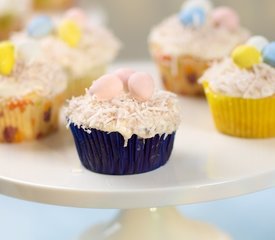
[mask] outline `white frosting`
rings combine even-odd
[[[30,0],[0,0],[0,15],[9,14],[22,14],[26,13],[26,11],[30,10]]]
[[[119,132],[124,136],[125,142],[134,134],[144,139],[153,137],[157,134],[169,134],[177,130],[180,120],[179,108],[175,94],[163,91],[159,91],[154,93],[153,97],[149,100],[144,102],[140,102],[131,97],[129,93],[125,93],[109,101],[101,101],[97,100],[95,95],[91,96],[88,92],[86,95],[75,98],[69,101],[69,104],[66,110],[66,114],[69,120],[69,124],[72,123],[88,132],[92,129],[96,129],[108,132]]]
[[[250,99],[256,99],[268,97],[275,95],[275,68],[263,63],[255,65],[252,69],[242,69],[235,65],[231,59],[227,58],[221,62],[213,65],[210,69],[209,68],[201,78],[199,82],[208,82],[210,88],[213,92],[233,97],[240,97]]]
[[[150,35],[149,40],[153,54],[168,54],[174,56],[187,55],[196,57],[207,60],[217,60],[229,55],[232,50],[238,45],[244,42],[248,39],[249,35],[248,31],[242,28],[235,31],[230,31],[225,28],[217,28],[212,25],[209,19],[207,21],[203,26],[195,28],[193,27],[185,26],[180,22],[179,17],[175,15],[165,20],[158,26],[153,29]]]
[[[49,97],[57,95],[65,91],[67,84],[67,80],[62,70],[56,64],[47,62],[38,61],[34,61],[27,63],[21,60],[17,60],[17,62],[11,75],[7,76],[0,75],[0,101],[4,101],[8,99],[17,99],[31,93],[37,93],[42,96]]]

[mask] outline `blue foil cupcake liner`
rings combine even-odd
[[[165,134],[161,135],[157,135],[151,138],[145,139],[140,138],[136,135],[133,135],[128,141],[127,146],[124,146],[124,138],[119,132],[113,132],[109,133],[94,129],[89,133],[71,123],[70,126],[74,139],[79,157],[84,167],[93,172],[112,175],[123,175],[136,174],[148,172],[163,166],[168,161],[172,151],[175,137],[175,132],[165,136]]]

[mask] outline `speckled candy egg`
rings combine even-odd
[[[261,52],[258,51],[258,49],[252,46],[246,45],[242,45],[238,47],[232,52],[232,58],[235,64],[239,66],[241,68],[251,68],[253,65],[258,64],[260,63],[262,59]]]
[[[185,1],[182,6],[182,9],[185,9],[197,7],[204,9],[205,12],[208,12],[212,10],[213,9],[213,5],[211,1],[207,0],[187,0],[189,1]]]
[[[255,36],[251,37],[247,42],[247,45],[253,46],[257,48],[260,52],[262,52],[264,48],[268,45],[269,42],[265,37],[261,36]]]
[[[4,75],[8,75],[12,72],[15,62],[15,48],[13,44],[10,41],[0,42],[0,74]]]
[[[196,7],[192,8],[190,8],[184,9],[180,12],[179,17],[180,20],[183,25],[188,26],[198,27],[204,24],[206,20],[206,16],[205,12],[202,8]]]
[[[113,73],[116,75],[120,78],[124,85],[124,89],[127,90],[128,90],[128,81],[131,75],[135,73],[136,71],[130,68],[122,68],[117,70]]]
[[[82,36],[82,33],[80,28],[77,23],[72,20],[68,19],[66,19],[59,25],[58,30],[58,34],[59,38],[63,40],[65,42],[71,47],[76,47],[80,41]]]
[[[145,101],[149,100],[152,96],[154,92],[154,81],[152,77],[148,74],[143,72],[137,72],[133,74],[132,74],[129,79],[128,82],[128,88],[130,93],[136,100],[141,101]]]
[[[30,37],[38,38],[46,36],[52,32],[54,28],[53,22],[52,21],[50,17],[43,15],[35,17],[34,17],[28,25],[27,27],[27,31]]]
[[[263,50],[263,61],[267,64],[268,64],[273,67],[275,67],[275,42],[272,42],[266,46]]]
[[[240,20],[238,15],[232,8],[224,6],[220,7],[219,7],[213,10],[211,18],[214,25],[218,27],[222,27],[226,28],[231,31],[233,31],[239,28],[240,24]]]
[[[81,26],[85,26],[88,20],[87,16],[84,11],[80,8],[75,7],[75,8],[70,9],[66,12],[65,17],[65,18],[70,19],[74,21]]]
[[[89,90],[89,92],[91,95],[95,95],[99,100],[111,100],[111,99],[116,97],[123,93],[123,84],[119,77],[113,74],[106,74],[97,80],[93,83]]]

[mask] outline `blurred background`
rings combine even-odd
[[[18,200],[0,195],[0,239],[15,240],[72,240],[92,224],[111,219],[117,212],[117,210],[98,210],[69,208],[45,205]],[[149,60],[149,56],[147,48],[147,38],[151,28],[169,15],[178,12],[183,1],[179,0],[139,0],[135,1],[123,0],[79,0],[77,4],[89,9],[101,21],[105,22],[122,41],[123,47],[118,60],[128,61]],[[188,206],[178,207],[190,217],[203,220],[215,224],[232,235],[235,240],[275,240],[275,190],[268,190],[258,193],[232,199]],[[237,10],[241,17],[242,25],[250,29],[252,33],[263,35],[271,39],[275,39],[274,25],[275,21],[275,0],[213,0],[214,4],[231,6]],[[58,10],[68,7],[73,0],[33,0],[0,0],[0,28],[2,33],[1,38],[5,38],[5,30],[11,28],[16,29],[20,28],[20,20],[16,21],[13,16],[20,13],[29,14],[28,9],[31,5],[38,11],[49,11],[49,7]],[[53,5],[47,5],[49,1]]]

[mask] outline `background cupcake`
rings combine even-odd
[[[7,39],[13,31],[19,30],[22,26],[22,22],[24,22],[25,18],[28,14],[30,11],[30,1],[28,0],[1,0],[0,3],[0,40]]]
[[[63,10],[73,6],[76,2],[76,0],[32,0],[32,6],[34,10],[41,11],[52,11]]]
[[[172,151],[175,134],[180,121],[179,112],[175,95],[164,91],[155,91],[153,80],[148,74],[136,72],[128,69],[122,69],[112,74],[106,75],[95,81],[89,91],[85,95],[70,100],[67,110],[67,116],[71,130],[73,134],[80,159],[83,165],[90,170],[99,173],[118,175],[134,174],[146,172],[153,170],[165,164],[168,160]]]
[[[23,45],[19,47],[10,42],[2,42],[0,45],[0,142],[6,142],[11,143],[29,140],[38,139],[54,131],[58,128],[58,121],[59,109],[64,101],[66,86],[66,78],[61,69],[53,63],[36,58],[33,58],[29,48],[25,49]]]
[[[228,7],[223,7],[213,8],[211,2],[207,0],[189,0],[184,3],[180,12],[176,15],[172,16],[165,20],[159,25],[152,30],[149,39],[150,50],[153,57],[158,66],[164,85],[167,89],[183,95],[198,95],[203,93],[202,87],[198,84],[197,80],[210,65],[214,61],[219,60],[229,55],[233,48],[247,40],[248,36],[248,31],[242,28],[239,23],[239,18],[235,11]]]
[[[204,86],[208,101],[218,130],[226,134],[240,137],[253,138],[275,137],[275,42],[270,43],[263,37],[257,36],[252,38],[244,45],[238,47],[233,51],[232,56],[215,65],[204,73],[201,79]]]
[[[76,96],[84,93],[85,88],[89,87],[92,81],[96,79],[104,73],[108,65],[115,57],[120,47],[118,40],[113,36],[111,32],[104,27],[91,23],[82,10],[78,9],[72,9],[65,13],[63,17],[59,19],[53,19],[47,16],[38,16],[32,19],[24,32],[15,35],[12,39],[19,40],[29,38],[39,41],[43,50],[44,57],[61,65],[64,69],[68,76],[67,97]]]

